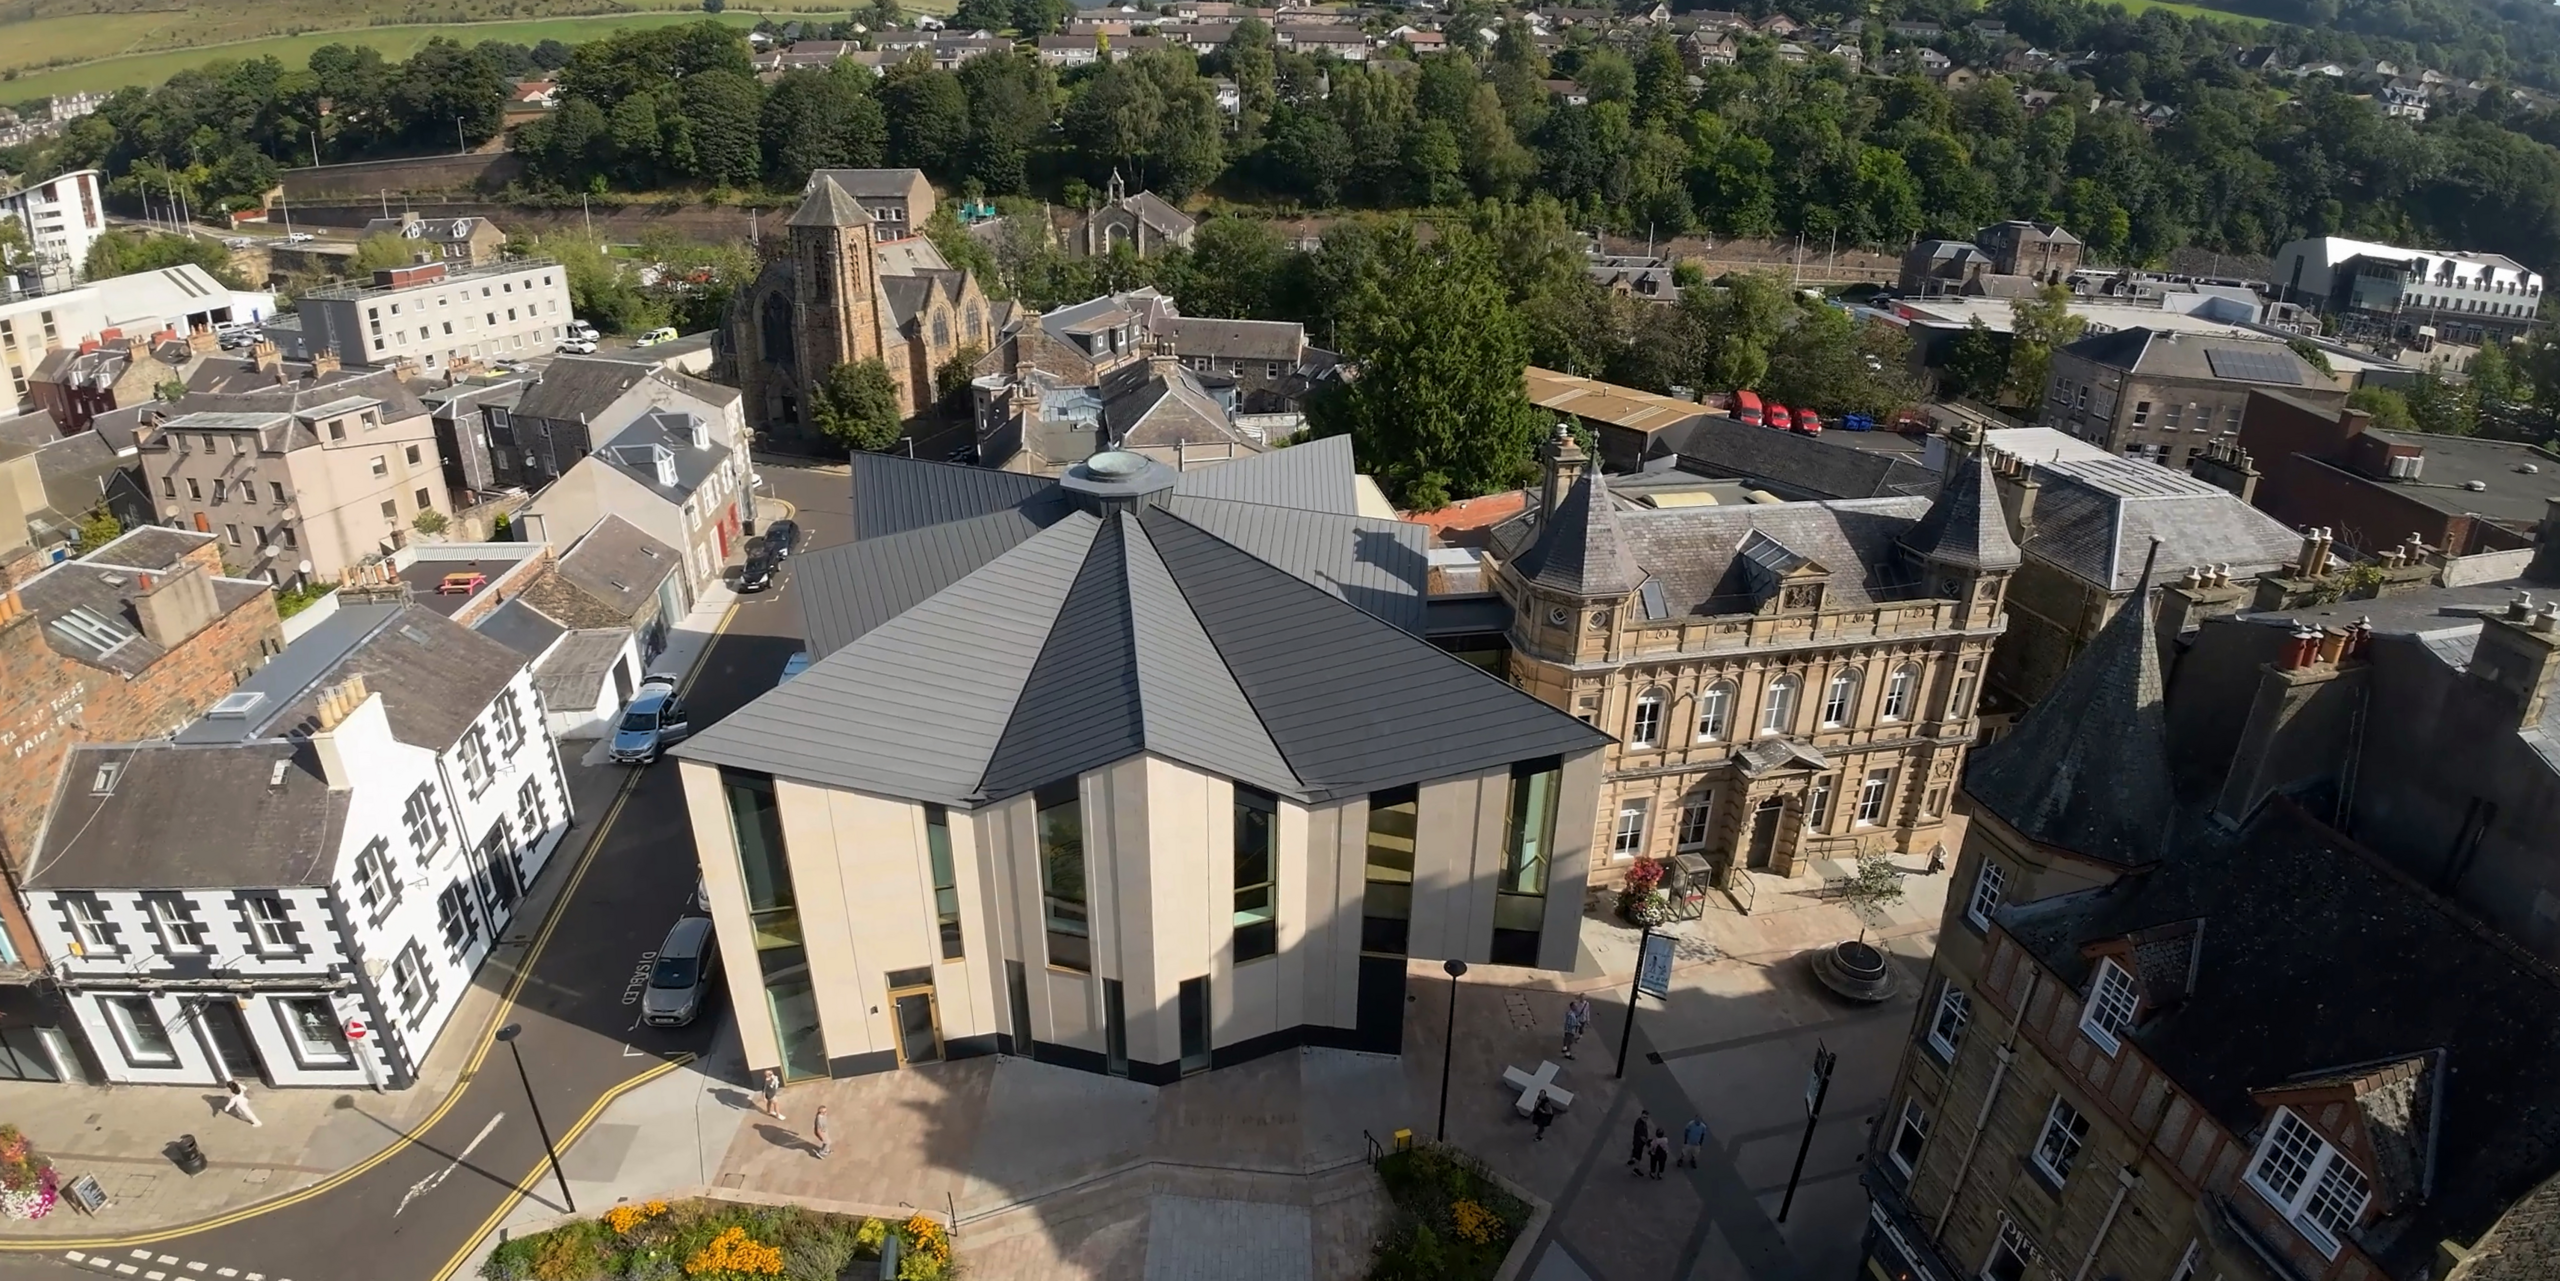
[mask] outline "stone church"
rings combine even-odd
[[[950,267],[925,237],[886,232],[830,170],[814,176],[801,206],[788,221],[787,249],[768,260],[753,284],[733,301],[729,315],[729,342],[750,425],[768,428],[806,425],[810,391],[837,365],[880,358],[898,387],[903,414],[914,418],[933,407],[935,373],[958,353],[987,350],[995,333],[992,307],[972,276]]]

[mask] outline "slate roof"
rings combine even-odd
[[[803,203],[787,222],[791,227],[839,227],[869,225],[873,220],[851,192],[847,191],[829,172],[823,171],[814,175]]]
[[[628,628],[607,628],[570,631],[535,667],[534,685],[546,708],[591,708],[595,703],[605,677],[620,660],[633,632]]]
[[[1134,362],[1106,375],[1100,386],[1103,402],[1103,418],[1116,445],[1127,448],[1212,444],[1239,444],[1258,453],[1260,446],[1234,430],[1225,409],[1210,395],[1194,372],[1178,366],[1160,372],[1145,362]]]
[[[2011,536],[1987,459],[1978,457],[1953,467],[1938,500],[1905,537],[1904,545],[1917,555],[1968,569],[2016,569],[2023,560]]]
[[[2159,857],[2175,804],[2158,647],[2150,614],[2149,578],[2141,575],[2131,597],[2008,736],[1970,753],[1963,787],[1974,800],[2031,839],[2113,865],[2142,865]]]
[[[693,439],[694,416],[677,410],[651,409],[641,414],[595,453],[596,457],[668,503],[681,505],[725,464],[732,451],[717,443],[697,447]],[[662,451],[673,464],[674,485],[662,483],[656,460]]]
[[[1425,530],[1335,511],[1256,501],[1302,493],[1347,498],[1352,484],[1347,443],[1289,448],[1181,475],[1140,459],[1135,480],[1104,479],[1082,465],[1060,482],[864,454],[854,467],[856,543],[807,556],[796,574],[814,666],[678,748],[679,755],[831,786],[964,806],[984,804],[1145,751],[1311,802],[1601,745],[1605,736],[1420,639]],[[1123,510],[1077,492],[1097,486],[1138,496]],[[1329,467],[1342,473],[1328,484],[1311,475]]]
[[[306,741],[275,740],[205,747],[156,742],[75,748],[66,760],[42,841],[21,881],[25,889],[127,889],[160,890],[328,885],[353,792],[330,790],[320,770],[315,749]],[[100,767],[112,764],[120,770],[109,796],[91,794]]]
[[[1514,569],[1533,584],[1583,597],[1621,596],[1635,591],[1645,576],[1630,553],[1605,481],[1595,468],[1584,472],[1564,499],[1557,504],[1552,518],[1544,521],[1533,543],[1515,559]]]
[[[621,623],[642,615],[663,580],[678,569],[682,559],[677,551],[616,515],[607,515],[576,543],[556,564],[554,574],[602,606]],[[582,620],[563,619],[574,624]]]
[[[2193,990],[2182,1003],[2143,1018],[2127,1034],[2146,1057],[2232,1133],[2250,1134],[2268,1110],[2251,1092],[2336,1085],[2364,1068],[2441,1055],[2432,1105],[2433,1186],[2356,1238],[2391,1277],[2422,1276],[2441,1241],[2476,1242],[2509,1208],[2547,1188],[2560,1151],[2560,1081],[2547,1068],[2560,1057],[2560,985],[2551,969],[2280,798],[2232,834],[2202,824],[2180,829],[2173,854],[2149,874],[2120,878],[2111,887],[2004,908],[1998,922],[2064,981],[2084,991],[2093,964],[2084,948],[2171,923],[2202,921]],[[2504,1243],[2517,1251],[2499,1277],[2549,1277],[2560,1260],[2546,1222],[2537,1238],[2531,1213]]]
[[[293,643],[233,691],[262,697],[243,717],[204,716],[175,736],[181,744],[223,743],[282,736],[317,722],[322,691],[360,674],[368,690],[381,696],[392,735],[403,744],[446,751],[527,663],[525,658],[505,645],[418,605],[344,606]]]
[[[1929,500],[1918,498],[1877,499],[1656,509],[1620,506],[1614,518],[1623,545],[1669,617],[1747,612],[1757,608],[1767,589],[1744,552],[1756,535],[1828,571],[1826,603],[1843,608],[1913,598],[1920,592],[1920,578],[1899,547],[1899,541],[1929,509]],[[1539,517],[1534,505],[1521,516],[1496,528],[1492,541],[1498,556],[1517,557],[1538,531]]]
[[[2033,511],[2033,528],[2022,549],[2027,556],[2055,566],[2113,593],[2131,590],[2154,538],[2160,539],[2159,563],[2166,572],[2207,564],[2227,564],[2235,578],[2247,578],[2296,558],[2301,536],[2229,492],[2181,472],[2133,459],[2101,458],[2035,464],[2042,489]]]
[[[591,420],[603,416],[626,391],[648,376],[651,366],[632,361],[564,356],[554,359],[534,381],[527,385],[512,412],[514,416],[573,421]]]
[[[62,656],[128,677],[141,675],[170,652],[142,633],[138,614],[131,603],[142,573],[163,573],[178,562],[182,539],[204,540],[206,536],[148,526],[80,558],[55,563],[17,586],[23,606],[43,623],[42,634],[49,647]],[[211,580],[216,606],[215,623],[271,591],[266,582],[216,577]]]
[[[829,168],[813,171],[809,185],[813,191],[822,178],[857,197],[880,199],[902,198],[910,193],[921,173],[914,168],[874,169]]]
[[[1177,317],[1168,320],[1156,336],[1169,341],[1171,350],[1183,356],[1207,356],[1218,360],[1282,361],[1296,364],[1306,345],[1303,325],[1293,322]]]
[[[1726,415],[1708,414],[1662,428],[1647,451],[1647,458],[1676,456],[1682,469],[1713,477],[1743,479],[1787,497],[1810,499],[1842,499],[1934,494],[1940,476],[1906,458],[1860,449],[1805,434],[1748,425]]]

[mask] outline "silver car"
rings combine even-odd
[[[610,749],[611,759],[618,763],[647,763],[656,759],[664,749],[690,735],[689,714],[676,693],[672,678],[650,677],[639,687],[618,723]]]
[[[684,917],[675,924],[658,951],[652,967],[649,984],[641,997],[642,1021],[654,1026],[680,1027],[689,1024],[703,1011],[719,961],[709,917]]]

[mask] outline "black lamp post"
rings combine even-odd
[[[1441,1084],[1437,1140],[1445,1143],[1447,1107],[1451,1068],[1454,1051],[1454,1021],[1459,979],[1468,971],[1468,964],[1462,960],[1450,959],[1444,963],[1444,970],[1451,979],[1450,996],[1447,1029],[1444,1039],[1443,1079]]]
[[[495,1035],[498,1040],[507,1044],[513,1057],[538,1131],[544,1144],[547,1156],[560,1187],[567,1212],[576,1213],[574,1202],[556,1151],[541,1114],[516,1042],[521,1030],[519,1024],[509,1024],[498,1030]]]

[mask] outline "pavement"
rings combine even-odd
[[[419,1085],[397,1095],[265,1089],[254,1095],[263,1127],[211,1116],[206,1092],[189,1088],[0,1084],[0,1121],[16,1120],[67,1174],[97,1173],[112,1203],[94,1220],[64,1208],[44,1221],[0,1223],[0,1278],[50,1278],[81,1269],[157,1281],[163,1276],[424,1281],[446,1275],[526,1197],[565,1206],[547,1176],[541,1127],[568,1153],[572,1178],[617,1143],[662,1157],[663,1144],[594,1125],[612,1098],[638,1094],[714,1048],[715,1022],[677,1031],[639,1028],[627,1001],[632,978],[690,901],[696,873],[683,800],[669,766],[588,768],[564,762],[579,815],[565,851],[528,891],[528,908],[475,978],[475,989],[438,1041]],[[655,668],[687,671],[686,697],[707,724],[771,687],[798,638],[797,609],[780,604],[788,588],[740,598],[714,587],[675,630]],[[841,468],[833,474],[768,464],[767,519],[796,513],[814,547],[845,540],[850,532]],[[196,1133],[213,1166],[191,1179],[158,1154],[177,1133]],[[525,1076],[491,1035],[501,1023],[518,1024]]]
[[[1400,1129],[1435,1135],[1451,983],[1426,962],[1413,968],[1402,1056],[1302,1048],[1157,1088],[1009,1056],[789,1086],[774,1119],[746,1090],[727,1026],[716,1054],[612,1103],[589,1133],[648,1134],[651,1152],[619,1143],[593,1159],[572,1149],[570,1183],[582,1211],[659,1197],[710,1196],[883,1216],[924,1210],[950,1222],[973,1281],[1218,1277],[1225,1281],[1360,1277],[1391,1210],[1365,1164]],[[1808,953],[1858,932],[1850,912],[1818,894],[1825,868],[1793,882],[1765,877],[1747,918],[1719,900],[1702,920],[1679,924],[1670,1000],[1647,999],[1629,1042],[1625,1079],[1612,1074],[1639,933],[1599,914],[1584,920],[1581,963],[1571,975],[1477,965],[1456,988],[1447,1137],[1553,1208],[1523,1275],[1539,1281],[1721,1281],[1725,1278],[1820,1281],[1852,1275],[1866,1208],[1855,1175],[1899,1057],[1947,885],[1911,857],[1906,898],[1870,936],[1898,959],[1903,981],[1894,999],[1870,1007],[1835,998],[1811,977]],[[1694,1114],[1711,1132],[1700,1167],[1654,1182],[1625,1172],[1626,1139],[1640,1107],[1676,1131]],[[1542,1142],[1515,1112],[1501,1073],[1555,1059],[1577,1100]],[[1841,1055],[1786,1223],[1776,1222],[1803,1125],[1802,1081],[1817,1043]],[[1556,1044],[1564,1007],[1577,991],[1594,997],[1596,1024],[1572,1060]],[[479,1249],[568,1218],[529,1198]],[[821,1161],[807,1139],[809,1115],[823,1102],[840,1127],[836,1154]]]

